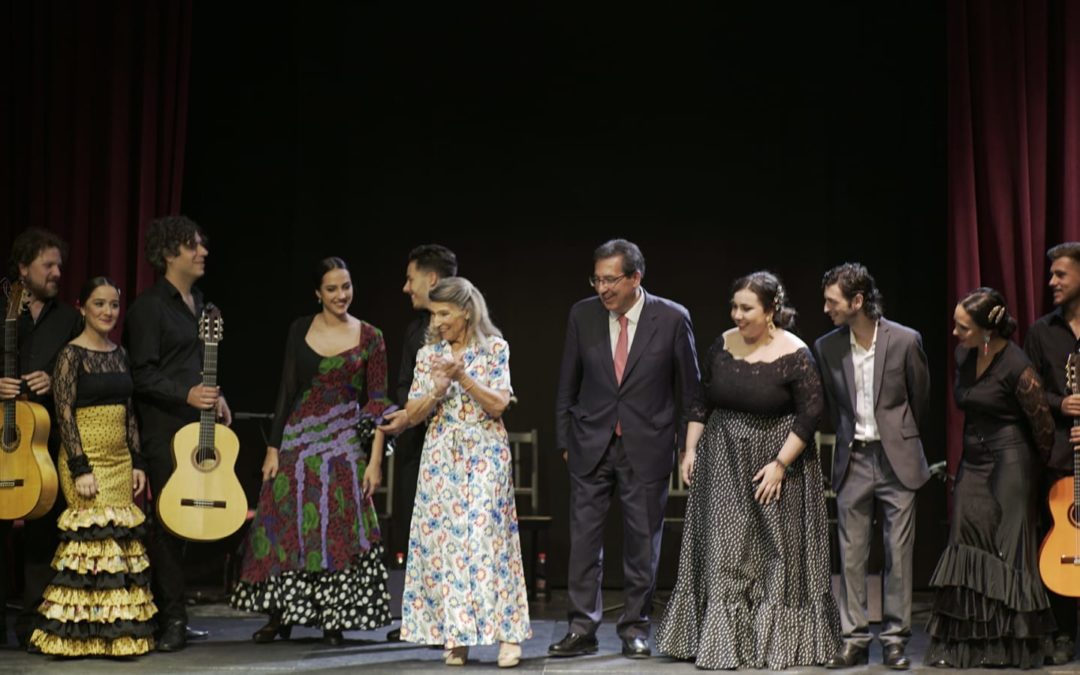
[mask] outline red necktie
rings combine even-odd
[[[614,356],[614,369],[617,383],[621,384],[628,357],[628,318],[624,315],[620,315],[618,319],[620,330],[616,344]],[[621,436],[621,423],[618,421],[615,432],[617,436]]]

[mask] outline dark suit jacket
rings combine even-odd
[[[929,479],[929,473],[919,430],[927,423],[930,394],[929,373],[920,334],[916,331],[883,318],[879,321],[874,360],[874,415],[883,447],[892,468],[903,485],[909,489],[918,489]],[[839,491],[846,473],[855,431],[855,386],[853,361],[850,344],[850,329],[843,325],[815,341],[815,350],[825,389],[830,419],[836,434],[836,452],[832,478],[832,487]]]
[[[699,372],[691,319],[685,307],[647,293],[630,350],[621,386],[616,382],[609,326],[609,314],[597,296],[577,302],[570,311],[556,404],[557,447],[568,451],[569,470],[576,475],[587,475],[598,465],[611,441],[617,422],[621,423],[623,446],[637,476],[646,481],[659,480],[672,472],[676,445],[685,434],[688,408],[701,397]]]

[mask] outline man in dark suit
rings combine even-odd
[[[640,285],[646,266],[639,247],[628,241],[615,238],[594,251],[594,271],[590,281],[598,296],[575,303],[570,312],[556,403],[557,442],[570,468],[570,490],[569,632],[548,650],[552,656],[574,656],[597,651],[595,632],[602,617],[601,591],[604,524],[612,495],[617,489],[623,510],[626,606],[617,626],[625,656],[644,659],[651,654],[648,642],[651,608],[670,476],[678,441],[686,436],[686,410],[702,396],[692,324],[686,308],[648,293]]]
[[[929,372],[919,332],[882,318],[882,301],[873,278],[862,264],[848,263],[829,270],[823,278],[824,309],[837,327],[814,343],[836,439],[832,486],[836,490],[842,579],[839,606],[844,645],[825,665],[831,669],[866,664],[871,640],[866,609],[866,573],[875,501],[882,505],[885,557],[882,640],[884,664],[894,669],[909,669],[911,660],[903,653],[910,636],[916,491],[930,478],[919,430],[926,423],[930,392]]]

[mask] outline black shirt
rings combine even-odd
[[[183,425],[200,420],[200,411],[187,404],[188,391],[202,382],[203,344],[198,335],[198,318],[203,310],[204,301],[200,289],[192,288],[195,310],[194,315],[185,303],[179,290],[163,278],[137,298],[125,317],[124,342],[129,355],[135,390],[135,404],[140,420],[140,428],[144,449],[148,455],[168,451],[173,436]]]
[[[1073,466],[1073,452],[1068,440],[1069,429],[1072,425],[1072,418],[1064,416],[1061,411],[1061,403],[1067,392],[1065,367],[1067,358],[1070,354],[1080,352],[1080,342],[1064,318],[1061,307],[1040,318],[1030,327],[1023,347],[1043,385],[1044,394],[1055,423],[1055,438],[1048,465],[1054,469],[1071,473]]]
[[[35,321],[29,311],[23,311],[20,315],[16,326],[18,351],[17,376],[43,370],[52,377],[57,356],[63,347],[82,331],[81,316],[76,309],[54,298],[46,302]],[[24,387],[30,401],[38,403],[45,407],[53,423],[50,429],[49,443],[50,451],[55,457],[60,440],[56,419],[53,397],[51,392],[41,397]],[[0,292],[0,318],[5,317],[7,310],[7,299]],[[0,341],[0,351],[4,345]]]
[[[424,345],[431,315],[427,310],[418,313],[417,317],[408,325],[404,338],[403,349],[397,384],[397,403],[403,410],[408,400],[408,394],[412,386],[416,357],[420,348]],[[395,441],[395,451],[404,461],[419,457],[421,452],[426,431],[426,423],[422,423],[401,433]]]

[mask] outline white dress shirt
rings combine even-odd
[[[854,439],[866,442],[880,440],[879,434],[874,413],[874,363],[878,325],[875,321],[874,335],[869,349],[863,349],[856,340],[854,331],[849,331],[851,350],[854,369],[855,397],[855,422]]]
[[[628,333],[627,348],[627,354],[629,354],[639,321],[644,304],[645,294],[644,290],[639,290],[638,299],[634,304],[626,313],[628,320],[627,329]],[[617,344],[618,338],[621,328],[619,324],[619,314],[613,312],[609,312],[609,328],[612,356],[613,360]]]

